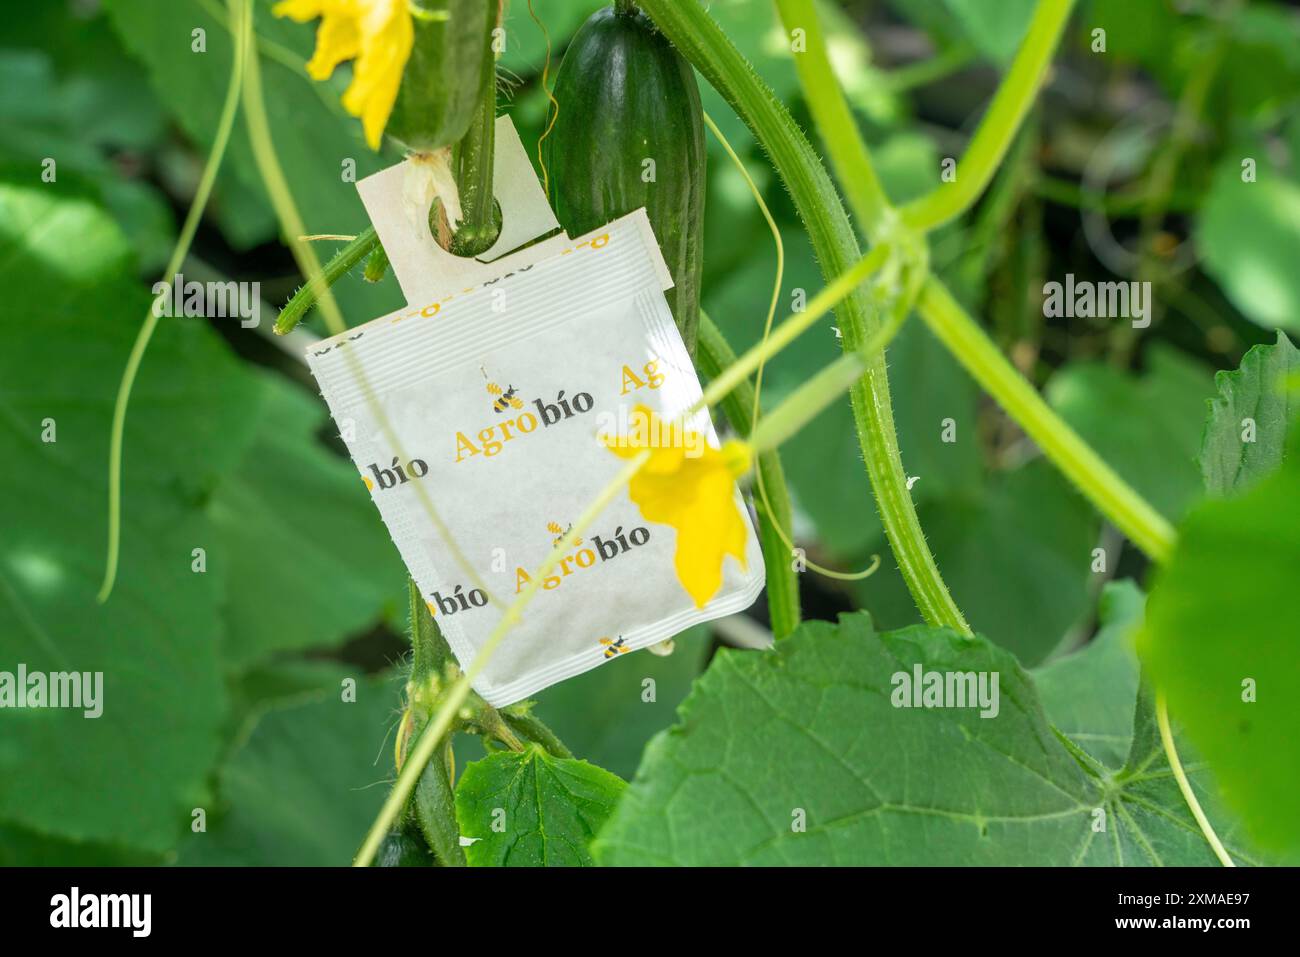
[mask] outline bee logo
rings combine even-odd
[[[555,522],[548,522],[547,529],[555,536],[553,539],[553,547],[558,546],[564,536],[568,534],[572,527],[572,523],[566,528]],[[580,537],[574,539],[573,546],[576,547],[583,544],[583,539]]]
[[[498,384],[489,381],[485,387],[490,394],[496,397],[493,403],[493,411],[499,414],[503,413],[509,408],[522,409],[524,404],[516,395],[517,389],[512,385],[503,391]]]
[[[631,650],[624,646],[625,639],[621,636],[616,640],[612,640],[606,637],[599,639],[599,643],[603,646],[603,655],[605,659],[612,659]]]

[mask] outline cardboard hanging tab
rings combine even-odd
[[[408,160],[357,182],[358,193],[389,259],[390,264],[408,303],[435,300],[450,291],[490,279],[502,273],[501,258],[536,238],[560,229],[511,119],[503,115],[495,120],[494,193],[502,214],[502,230],[495,244],[484,254],[474,258],[457,256],[438,246],[427,223],[432,198],[420,208],[410,210],[404,183],[412,164]],[[510,257],[511,267],[537,262],[558,252],[569,240],[562,231],[556,236]]]

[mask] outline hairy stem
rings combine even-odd
[[[539,745],[552,756],[566,759],[573,758],[573,754],[547,725],[530,712],[517,713],[509,711],[502,711],[501,715],[507,725],[519,736],[525,740]]]
[[[807,228],[824,276],[829,280],[849,270],[861,257],[859,246],[835,188],[817,156],[790,115],[696,0],[642,0],[641,5],[663,32],[737,112],[769,154]],[[878,355],[850,393],[857,433],[881,518],[905,582],[925,620],[969,634],[969,627],[945,586],[923,535],[906,482],[898,447],[884,357]],[[880,323],[865,291],[857,288],[846,298],[837,315],[845,351],[857,351]]]
[[[273,328],[277,334],[284,335],[296,327],[315,305],[320,295],[321,288],[333,285],[379,247],[379,240],[373,226],[367,228],[339,249],[332,258],[325,263],[322,271],[298,289],[280,312]]]

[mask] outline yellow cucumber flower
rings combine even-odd
[[[366,141],[372,149],[379,149],[382,135],[396,100],[403,73],[413,46],[414,28],[407,0],[283,0],[273,7],[273,15],[288,17],[297,22],[306,22],[319,16],[323,19],[317,31],[315,52],[306,69],[314,80],[326,80],[342,60],[354,59],[353,79],[342,98],[342,104],[348,113],[361,119]]]
[[[647,521],[668,525],[676,529],[675,574],[698,608],[702,608],[721,589],[724,561],[729,554],[746,567],[745,549],[747,534],[745,519],[734,499],[734,481],[748,470],[753,452],[746,442],[729,441],[719,450],[709,446],[702,435],[664,424],[647,405],[637,405],[632,418],[647,426],[633,435],[604,439],[607,447],[622,458],[632,459],[647,447],[652,451],[649,459],[629,484],[629,496]],[[672,433],[680,440],[658,447],[654,438]],[[687,450],[701,450],[699,455],[692,457]]]

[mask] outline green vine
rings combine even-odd
[[[768,152],[777,171],[785,183],[806,226],[823,273],[828,282],[850,269],[862,258],[858,243],[835,187],[810,144],[781,103],[707,13],[694,0],[642,0],[641,5],[668,38],[729,103]],[[926,622],[969,633],[970,629],[944,583],[924,537],[906,482],[898,446],[884,356],[877,354],[849,393],[857,435],[883,524],[904,579]],[[858,351],[880,324],[880,303],[874,302],[866,290],[855,288],[842,303],[838,316],[845,352]]]
[[[1173,527],[1114,471],[1053,412],[937,279],[928,277],[918,305],[921,313],[936,335],[1013,419],[1037,442],[1047,456],[1097,507],[1156,562],[1166,561],[1175,543]],[[958,167],[959,180],[944,185],[903,209],[904,235],[935,229],[970,208],[988,185],[1011,145],[1038,92],[1073,5],[1073,0],[1039,0],[1027,35]],[[870,170],[869,152],[860,137],[822,124],[854,123],[831,71],[814,12],[808,0],[777,0],[779,6],[801,13],[808,21],[809,51],[817,69],[800,68],[801,82],[839,169],[860,175]],[[1155,709],[1162,744],[1183,796],[1208,843],[1224,866],[1234,866],[1187,781],[1174,742],[1164,698],[1159,696]],[[858,212],[866,218],[880,213],[872,205]],[[865,201],[877,205],[881,198],[869,195]],[[839,108],[827,107],[826,100],[838,101]],[[809,79],[828,81],[814,88]]]

